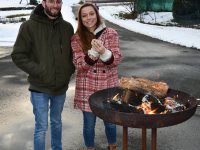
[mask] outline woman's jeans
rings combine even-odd
[[[95,114],[91,112],[83,112],[83,122],[84,120],[83,131],[84,141],[87,148],[92,148],[94,147],[94,143],[95,131],[96,118]],[[111,123],[106,122],[104,121],[106,137],[107,137],[108,144],[116,144],[116,125]]]
[[[46,132],[48,128],[48,111],[50,108],[50,115],[51,133],[51,144],[52,150],[62,150],[62,144],[61,140],[62,136],[62,126],[61,115],[63,108],[66,96],[66,94],[55,96],[44,93],[35,92],[31,92],[31,100],[33,107],[33,112],[35,116],[35,122],[34,141],[34,150],[45,150],[45,138]]]

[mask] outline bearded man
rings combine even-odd
[[[72,54],[70,41],[71,37],[74,33],[72,25],[68,22],[63,20],[61,12],[62,2],[61,0],[43,0],[41,4],[36,7],[31,14],[30,19],[25,22],[21,24],[17,38],[15,42],[11,56],[14,63],[21,69],[28,74],[28,78],[30,95],[30,99],[33,107],[33,111],[35,118],[34,143],[34,150],[45,150],[45,140],[46,132],[48,128],[48,112],[50,112],[51,138],[51,144],[52,150],[62,150],[62,122],[61,115],[63,108],[66,96],[66,92],[68,88],[68,84],[71,76],[74,72],[74,66],[72,62]]]

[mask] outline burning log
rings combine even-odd
[[[167,92],[169,88],[167,84],[168,83],[163,82],[159,82],[153,81],[147,79],[136,77],[122,77],[120,80],[119,86],[125,89],[128,89],[142,92],[147,93],[148,93],[155,96],[160,98],[166,96]]]
[[[186,110],[189,107],[190,103],[189,105],[186,101],[185,105],[180,103],[176,101],[176,96],[171,97],[167,97],[160,99],[152,95],[146,94],[144,94],[131,90],[124,89],[123,92],[117,94],[111,97],[110,97],[104,101],[106,103],[104,103],[106,108],[111,109],[117,110],[121,112],[133,113],[148,114],[162,114],[173,113],[182,111]],[[111,105],[107,105],[108,102]]]

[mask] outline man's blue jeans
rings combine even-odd
[[[96,118],[95,114],[91,112],[83,112],[83,123],[84,123],[83,127],[83,131],[84,141],[87,148],[92,148],[94,147],[94,143],[95,131]],[[106,137],[107,137],[108,144],[116,144],[116,125],[111,123],[106,122],[104,121]]]
[[[51,133],[51,144],[52,150],[62,150],[62,144],[61,140],[62,136],[62,126],[61,115],[63,108],[66,96],[66,94],[55,96],[44,93],[35,92],[31,92],[31,100],[33,107],[33,112],[35,116],[35,122],[34,141],[34,150],[45,150],[45,138],[46,132],[48,128],[48,111],[50,108],[50,115]]]

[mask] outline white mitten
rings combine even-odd
[[[88,55],[91,55],[95,57],[99,57],[99,53],[96,51],[95,50],[93,47],[89,50],[88,51]]]
[[[112,56],[112,52],[110,50],[106,49],[104,53],[101,55],[100,54],[100,59],[104,62],[108,61]]]

